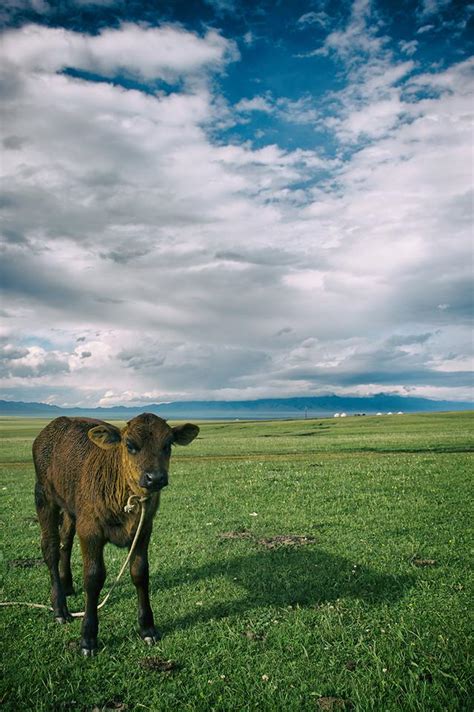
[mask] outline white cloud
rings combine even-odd
[[[162,79],[173,81],[180,77],[200,71],[204,68],[222,68],[228,60],[238,58],[237,47],[213,30],[209,30],[203,38],[175,26],[146,27],[125,23],[118,29],[104,29],[97,35],[93,36],[58,28],[53,28],[36,25],[28,25],[16,30],[9,31],[4,34],[0,54],[3,60],[26,71],[56,72],[67,67],[98,73],[108,78],[122,74],[148,79]]]
[[[388,38],[379,36],[376,26],[369,24],[372,8],[371,0],[354,0],[352,5],[350,18],[344,30],[334,30],[327,36],[322,46],[314,51],[314,55],[327,55],[333,52],[352,65],[356,64],[363,64],[366,56],[374,55],[383,51]]]
[[[451,0],[422,0],[420,11],[420,17],[426,17],[440,13],[450,5]]]
[[[322,11],[317,12],[311,11],[304,14],[297,19],[297,24],[303,27],[314,24],[319,25],[323,27],[327,27],[330,21],[330,19],[326,12]]]
[[[339,111],[327,121],[328,125],[336,131],[340,140],[351,142],[358,141],[362,137],[371,139],[382,136],[394,128],[407,110],[401,98],[402,92],[402,84],[415,67],[414,61],[396,62],[391,52],[385,48],[385,38],[376,34],[372,25],[368,25],[366,16],[361,12],[354,15],[345,32],[339,33],[336,39],[327,37],[324,48],[326,53],[332,52],[338,60],[343,62],[346,67],[350,81],[345,89],[334,95],[334,99],[339,105]]]
[[[389,98],[372,101],[360,109],[355,109],[349,112],[345,120],[341,122],[335,121],[334,125],[341,137],[358,139],[361,135],[372,138],[386,135],[388,131],[394,127],[399,119],[400,115],[406,110],[398,96],[394,95]]]
[[[261,111],[266,113],[270,113],[274,110],[270,103],[264,97],[260,96],[256,96],[251,99],[241,99],[234,107],[236,111],[241,112],[246,112]]]
[[[24,379],[34,378],[37,380],[44,380],[45,377],[51,377],[55,378],[60,374],[69,372],[70,368],[68,359],[68,355],[55,350],[47,350],[37,346],[33,346],[26,348],[19,348],[7,342],[4,346],[0,347],[0,371],[2,378],[9,379],[10,383],[20,382]]]
[[[424,34],[432,30],[435,26],[432,24],[422,25],[417,31],[417,34]]]
[[[291,124],[311,124],[316,125],[317,121],[321,119],[321,114],[315,109],[312,98],[307,95],[303,96],[296,100],[292,100],[287,97],[280,97],[276,100],[268,91],[264,96],[258,95],[250,99],[246,98],[241,100],[233,106],[234,110],[241,114],[248,114],[252,112],[262,112],[268,114],[272,114],[282,120]]]
[[[355,143],[364,140],[382,137],[395,127],[404,116],[405,107],[401,97],[401,85],[417,66],[412,60],[396,61],[390,48],[389,38],[382,34],[383,25],[374,15],[374,9],[370,0],[355,0],[345,28],[331,31],[319,48],[299,56],[309,58],[313,56],[330,56],[335,63],[344,67],[347,83],[344,89],[329,94],[330,115],[327,119],[308,105],[302,116],[315,125],[325,125],[336,133],[339,140],[348,143]],[[408,56],[416,51],[417,42],[404,43],[401,48]]]
[[[403,40],[399,42],[400,49],[403,53],[409,56],[411,56],[416,53],[419,44],[416,40],[406,41]]]

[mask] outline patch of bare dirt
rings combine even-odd
[[[145,670],[153,672],[170,673],[176,671],[180,669],[180,665],[176,661],[163,659],[156,656],[152,656],[144,658],[140,661],[140,666]]]
[[[98,706],[94,706],[91,712],[106,712],[109,710],[118,710],[124,712],[128,709],[128,705],[125,703],[118,700],[110,700],[100,707]]]
[[[268,549],[273,549],[284,546],[300,546],[315,543],[316,539],[314,537],[297,535],[276,535],[278,536],[259,538],[256,542]]]
[[[241,634],[249,640],[256,641],[263,641],[266,639],[266,635],[264,634],[265,633],[252,631],[251,629],[244,630]]]
[[[14,559],[10,561],[10,565],[15,568],[31,568],[40,566],[44,563],[42,558],[17,558],[19,559]]]
[[[415,558],[411,560],[413,564],[414,565],[418,567],[426,567],[435,566],[437,565],[437,561],[433,559]]]
[[[302,535],[279,535],[268,537],[257,537],[248,530],[242,530],[238,531],[232,531],[219,534],[221,539],[244,539],[251,540],[255,543],[268,549],[275,549],[281,547],[289,547],[306,545],[315,543],[317,541],[314,537]]]
[[[328,712],[339,710],[350,710],[353,706],[351,702],[342,698],[336,697],[329,696],[318,698],[316,702],[319,709]]]
[[[246,530],[241,530],[239,531],[232,531],[220,533],[219,537],[223,539],[254,539],[253,535],[250,531]]]

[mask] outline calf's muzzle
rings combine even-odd
[[[139,483],[141,487],[149,491],[158,491],[162,489],[168,485],[168,474],[165,472],[145,472],[142,476]]]

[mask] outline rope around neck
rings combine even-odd
[[[98,610],[104,606],[120,580],[128,564],[133,553],[142,528],[145,515],[145,508],[144,504],[149,498],[149,496],[141,496],[134,494],[130,495],[124,508],[125,513],[130,513],[134,511],[138,503],[140,506],[140,516],[139,523],[130,548],[127,556],[115,580],[101,603],[97,607]],[[40,604],[28,602],[0,602],[0,606],[25,606],[44,609],[54,612],[53,608],[44,604]],[[84,617],[85,611],[71,613],[72,618],[79,618]]]

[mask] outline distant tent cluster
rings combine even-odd
[[[343,412],[341,413],[334,413],[333,417],[336,418],[342,418],[347,417],[347,413]],[[364,416],[367,414],[365,413],[355,413],[354,415],[355,417],[360,416]],[[381,416],[385,415],[384,413],[380,412],[376,413],[377,416]],[[399,411],[395,414],[400,415],[404,415],[403,411]],[[385,414],[387,415],[394,415],[394,413],[390,411]]]

